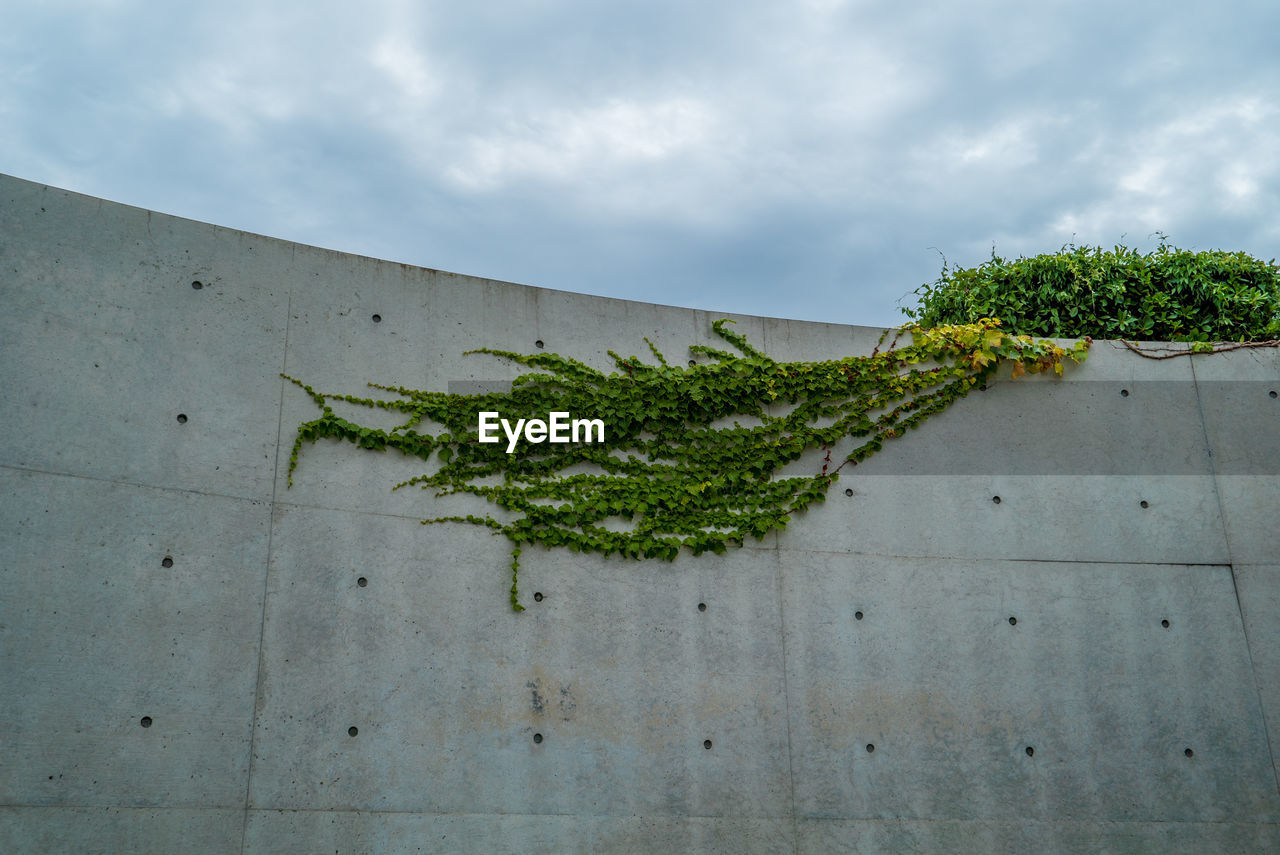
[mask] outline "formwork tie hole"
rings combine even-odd
[[[1121,389],[1120,393],[1122,397],[1128,397],[1130,393],[1129,394],[1129,390],[1125,389]]]
[[[713,747],[712,741],[708,739],[709,740],[704,740],[703,745],[704,749],[709,750]]]
[[[1149,508],[1149,504],[1146,500],[1142,500],[1141,502],[1140,500],[1140,507],[1144,509],[1145,509]]]
[[[1013,626],[1017,624],[1017,618],[1014,616],[1010,616],[1008,620],[1009,624]]]
[[[187,423],[188,419],[187,415],[184,413],[179,413],[176,418],[176,419],[179,424],[183,424]]]
[[[544,599],[544,595],[540,592],[535,592],[534,599],[536,602],[540,602]]]
[[[539,349],[543,349],[545,345],[544,344],[543,340],[540,339],[535,341],[535,346]]]
[[[1026,746],[1025,752],[1028,757],[1034,756],[1035,751],[1032,746]]]
[[[707,606],[705,602],[700,602],[697,607],[699,612],[704,612],[707,610]]]
[[[171,556],[166,556],[161,560],[162,567],[167,569],[172,567],[174,563]]]
[[[349,737],[356,737],[358,734],[358,728],[355,726],[350,726],[347,730]]]
[[[193,280],[190,286],[195,290],[200,290],[204,287],[202,282],[198,280]]]
[[[1184,750],[1184,755],[1189,758],[1194,757],[1194,751],[1189,747]]]
[[[1170,626],[1170,621],[1167,619],[1162,619],[1161,624],[1162,628],[1169,628]]]
[[[535,733],[533,736],[533,740],[535,744],[541,744],[543,740],[543,735],[540,733]]]
[[[140,720],[141,727],[146,728],[151,728],[153,721],[150,716],[143,716]]]
[[[873,753],[875,750],[875,745],[869,742],[865,747],[866,753]]]
[[[852,488],[846,488],[844,492],[847,497],[851,497],[855,494]]]
[[[1273,399],[1277,398],[1278,394],[1276,390],[1272,390],[1268,392],[1269,396],[1269,397]]]
[[[864,617],[864,613],[860,610],[854,612],[855,620],[861,621]]]
[[[995,504],[999,504],[1003,501],[999,495],[992,496],[992,502]]]
[[[373,314],[371,319],[375,323],[380,323],[382,319],[380,314]]]
[[[366,587],[368,583],[367,577],[360,576],[357,580],[357,585],[360,587]]]

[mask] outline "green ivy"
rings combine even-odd
[[[885,350],[866,356],[814,362],[776,362],[718,319],[712,329],[733,351],[699,345],[688,348],[704,362],[673,366],[650,341],[654,363],[609,352],[618,370],[607,374],[560,354],[478,350],[534,369],[516,378],[509,392],[465,395],[368,384],[393,396],[385,399],[321,393],[297,379],[282,375],[309,393],[323,414],[300,425],[290,458],[289,485],[303,444],[334,438],[374,452],[392,448],[436,465],[430,470],[395,487],[418,486],[441,495],[472,494],[503,510],[502,515],[436,517],[422,523],[460,522],[487,527],[506,536],[512,546],[510,601],[517,612],[519,558],[527,543],[632,558],[674,559],[680,551],[719,553],[785,527],[792,515],[823,499],[843,466],[857,463],[986,381],[1004,359],[1012,362],[1014,375],[1050,370],[1062,374],[1064,358],[1082,362],[1090,342],[1086,338],[1067,351],[1051,342],[1005,332],[997,320],[984,318],[973,324],[902,328]],[[604,443],[524,444],[508,455],[505,445],[478,442],[478,412],[497,411],[505,419],[543,418],[555,410],[605,421]],[[405,422],[390,430],[364,427],[335,414],[330,400],[403,413]],[[809,452],[817,452],[812,474],[781,478],[774,474]],[[855,447],[838,463],[831,462],[832,447],[851,436]]]
[[[1143,254],[1123,246],[1104,251],[1101,247],[1067,246],[1055,253],[1008,261],[996,255],[976,268],[949,269],[945,263],[939,279],[916,290],[920,306],[902,311],[922,326],[971,323],[982,317],[999,317],[1011,333],[1043,336],[1205,342],[1238,342],[1280,339],[1280,268],[1274,259],[1267,263],[1241,252],[1208,251],[1192,252],[1161,243],[1154,252]],[[1193,352],[1210,352],[1202,346]]]

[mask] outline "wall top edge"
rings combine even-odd
[[[401,262],[294,241],[176,215],[111,200],[0,172],[0,192],[4,192],[4,184],[24,186],[27,192],[53,192],[88,203],[111,206],[118,209],[199,226],[210,230],[272,243],[282,247],[297,248],[342,258],[364,260],[380,265],[387,265],[425,273],[436,273],[544,293],[549,296],[562,295],[614,304],[698,312],[709,316],[734,318],[740,320],[847,329],[854,335],[879,334],[885,327],[752,315],[726,310],[705,309],[598,295],[531,285]],[[1162,345],[1189,346],[1159,341],[1134,341],[1140,346]],[[1117,340],[1094,339],[1121,347],[1125,346]],[[1074,338],[1054,338],[1059,343],[1075,342]]]

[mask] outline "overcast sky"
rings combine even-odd
[[[954,265],[1057,249],[1065,242],[1152,247],[1160,230],[1178,247],[1244,250],[1268,259],[1280,254],[1280,2],[1216,2],[960,2],[629,0],[459,3],[400,0],[165,2],[0,0],[0,172],[190,218],[354,253],[546,287],[725,311],[879,325],[898,324],[915,288],[938,277],[943,255]]]

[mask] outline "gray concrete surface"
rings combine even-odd
[[[511,366],[461,352],[474,347],[554,350],[607,369],[607,348],[646,355],[645,335],[675,359],[692,343],[714,343],[711,313],[550,291],[373,260],[232,231],[0,176],[0,806],[0,852],[171,852],[1271,852],[1280,850],[1280,532],[1280,355],[1269,349],[1154,362],[1105,341],[1063,379],[1004,377],[884,449],[782,533],[722,556],[639,562],[530,549],[521,575],[528,611],[514,615],[507,605],[507,542],[472,527],[418,526],[417,519],[476,508],[389,486],[417,471],[410,461],[327,443],[307,449],[291,490],[284,483],[292,432],[315,408],[281,370],[329,391],[361,393],[367,381],[443,390],[451,383],[509,381]],[[880,330],[738,316],[738,330],[779,359],[814,359],[869,352]]]

